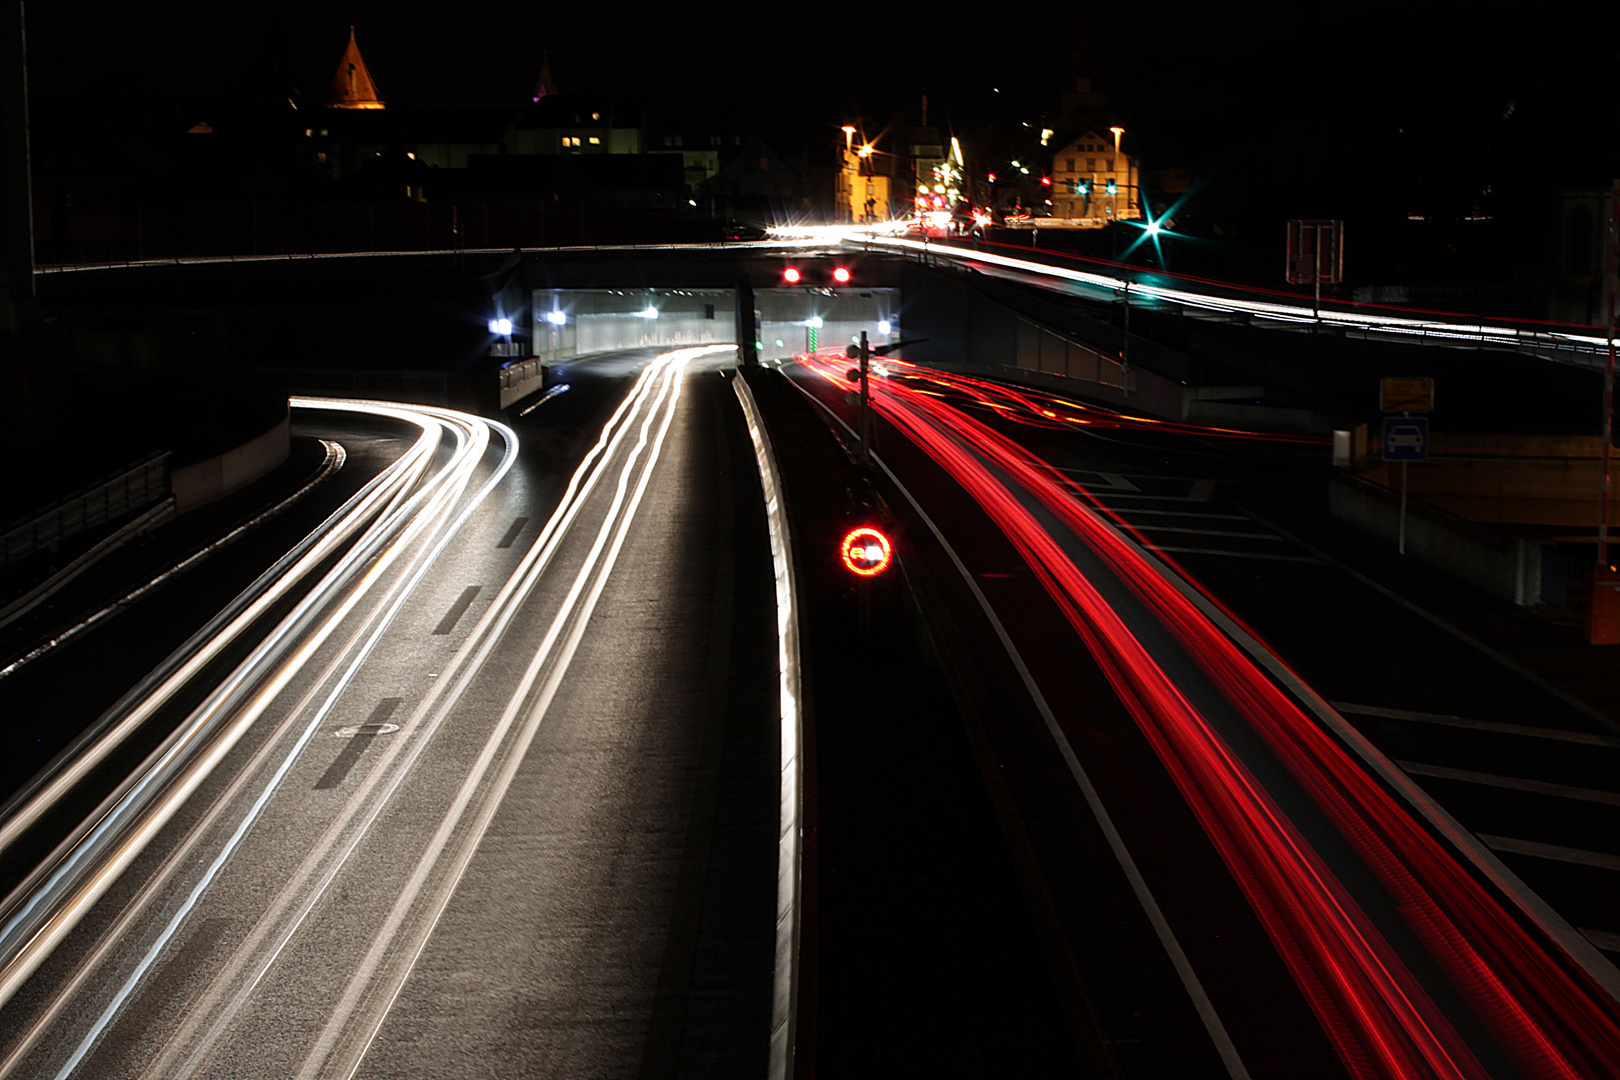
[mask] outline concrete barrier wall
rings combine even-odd
[[[1471,521],[1565,526],[1573,529],[1589,529],[1597,524],[1602,479],[1601,456],[1602,441],[1600,436],[1480,434],[1433,432],[1427,461],[1409,468],[1411,493]],[[1398,470],[1387,464],[1373,465],[1367,477],[1393,487]],[[1610,520],[1620,520],[1620,491],[1611,491]]]
[[[545,362],[538,358],[510,364],[499,372],[499,408],[505,409],[525,397],[544,388]]]
[[[173,471],[170,476],[170,489],[175,499],[176,511],[182,513],[234,492],[266,474],[287,459],[290,449],[290,415],[264,433],[221,455]]]
[[[1471,536],[1441,520],[1414,511],[1409,507],[1406,524],[1406,553],[1439,567],[1506,600],[1522,606],[1533,606],[1541,600],[1542,548],[1522,539],[1500,538],[1500,543],[1488,542],[1487,538]],[[1330,513],[1396,545],[1399,532],[1399,507],[1378,492],[1359,485],[1338,481],[1330,484]]]

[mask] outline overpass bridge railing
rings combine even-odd
[[[864,250],[887,251],[926,265],[960,264],[1073,295],[1091,295],[1100,300],[1114,299],[1128,291],[1133,303],[1171,306],[1191,318],[1238,321],[1261,327],[1305,332],[1332,331],[1367,339],[1424,343],[1455,348],[1488,348],[1514,351],[1565,364],[1599,369],[1606,361],[1609,341],[1597,327],[1487,317],[1326,302],[1318,306],[1296,294],[1238,287],[1200,279],[1187,279],[1107,262],[1004,245],[977,246],[892,236],[872,236],[845,243]]]

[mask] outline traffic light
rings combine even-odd
[[[1111,178],[1107,183],[1106,188],[1107,193],[1111,195],[1117,194],[1117,182]]]
[[[781,272],[781,284],[788,287],[827,288],[847,285],[851,284],[854,278],[853,270],[848,266],[841,264],[828,268],[823,264],[813,264],[805,269],[795,266],[785,267]]]

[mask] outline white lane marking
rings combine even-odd
[[[1125,517],[1148,516],[1167,516],[1171,517],[1250,522],[1252,519],[1246,515],[1193,510],[1160,510],[1131,507],[1115,508],[1114,512]]]
[[[1090,471],[1090,475],[1098,476],[1114,489],[1119,491],[1136,492],[1141,490],[1134,482],[1123,474],[1097,471]],[[1084,473],[1088,470],[1064,470],[1073,472]]]
[[[1154,533],[1175,533],[1204,536],[1267,540],[1275,542],[1287,542],[1282,538],[1270,533],[1242,532],[1226,530],[1206,529],[1148,524],[1136,525],[1139,531]]]
[[[1333,702],[1334,707],[1343,713],[1401,720],[1575,743],[1620,749],[1620,739],[1600,734],[1516,724],[1468,719],[1446,714],[1440,714],[1339,702]]]
[[[773,1080],[788,1080],[792,1075],[796,1048],[799,957],[801,934],[801,860],[802,772],[799,748],[802,742],[802,722],[799,706],[799,648],[790,534],[776,461],[759,409],[740,371],[733,375],[734,388],[746,420],[758,465],[766,508],[775,575],[779,648],[780,698],[780,792],[776,942],[773,978],[773,1002],[768,1076]]]
[[[615,497],[575,582],[496,726],[416,866],[301,1067],[300,1077],[351,1077],[360,1064],[451,899],[521,765],[570,664],[618,558],[657,465],[681,396],[681,380],[691,359],[722,346],[673,352],[663,393],[642,424],[640,438],[621,474]],[[551,669],[538,698],[532,702],[497,774],[474,808],[474,801],[543,669]],[[457,841],[445,872],[421,909],[417,903],[453,838]],[[391,971],[380,977],[380,970],[414,910],[417,917]],[[355,1012],[379,989],[375,1004],[353,1034]],[[644,459],[648,430],[661,413],[659,428]],[[469,809],[474,809],[473,821],[463,831],[460,826]],[[625,491],[638,467],[634,491],[626,501]],[[561,650],[556,643],[566,625],[570,630]],[[343,1055],[332,1061],[341,1039],[346,1042]]]
[[[393,530],[390,518],[377,523],[375,504],[389,496],[390,487],[369,485],[327,521],[330,528],[298,561],[296,566],[315,565],[369,520],[361,545],[350,549],[283,621],[139,768],[83,822],[76,833],[57,850],[67,854],[30,875],[5,901],[6,921],[0,929],[0,1003],[4,1003],[82,917],[201,778],[195,768],[209,768],[228,747],[210,742],[199,767],[197,755],[223,719],[225,706],[238,703],[252,681],[288,652],[293,627],[306,629],[320,609]],[[212,641],[182,664],[117,722],[123,727],[138,724],[200,669],[211,655]],[[414,485],[438,440],[424,427],[423,437],[399,462],[389,482]],[[254,600],[236,619],[252,620],[280,594],[275,590]],[[50,792],[76,781],[73,770],[65,770],[46,785]],[[191,770],[190,786],[166,787],[177,774]],[[304,653],[298,652],[288,664],[301,664]],[[375,579],[361,577],[361,593]],[[241,735],[239,726],[227,734],[227,741]],[[34,798],[53,798],[44,788]],[[10,820],[0,827],[0,835],[14,823]]]
[[[901,492],[944,550],[986,616],[1041,715],[1045,725],[1100,828],[1201,1019],[1221,1059],[1233,1080],[1250,1080],[1250,1075],[1219,1015],[1117,829],[1070,742],[1012,640],[976,580],[945,537],[943,532],[881,457],[874,453],[871,457]],[[794,383],[800,392],[857,440],[857,433],[821,401]]]
[[[1601,791],[1548,782],[1397,760],[1396,764],[1409,774],[1464,782],[1480,785],[1608,805],[1620,806],[1620,793]]]
[[[1205,614],[1349,748],[1372,774],[1379,777],[1483,876],[1517,904],[1520,911],[1553,940],[1610,993],[1620,998],[1620,973],[1535,892],[1527,887],[1478,838],[1454,819],[1427,790],[1399,768],[1294,671],[1187,580],[1171,570],[1130,537],[1122,534],[1123,541],[1142,552],[1159,574]],[[1262,526],[1292,540],[1325,563],[1335,566],[1401,603],[1406,601],[1252,512],[1246,513]],[[1414,607],[1417,612],[1517,671],[1523,671],[1448,625]]]
[[[1211,501],[1215,488],[1214,481],[1198,480],[1192,483],[1187,493],[1182,495],[1172,495],[1119,491],[1108,489],[1091,489],[1091,495],[1106,501],[1132,499],[1165,502],[1182,502],[1205,503]]]
[[[650,364],[608,421],[572,476],[560,501],[525,555],[420,704],[344,806],[218,974],[209,990],[194,1001],[186,1018],[171,1035],[163,1052],[150,1063],[144,1075],[167,1078],[190,1073],[200,1066],[368,832],[491,653],[545,570],[633,424],[626,419],[651,397],[659,368]],[[175,1062],[191,1047],[185,1063]]]
[[[175,499],[170,495],[102,539],[45,580],[0,609],[0,628],[19,619],[62,589],[98,562],[137,536],[153,529],[175,516]],[[0,675],[8,673],[12,668],[6,668]]]
[[[1480,834],[1479,838],[1494,850],[1537,857],[1549,860],[1613,870],[1620,870],[1620,855],[1602,853],[1533,841],[1492,835]]]
[[[1240,506],[1253,520],[1290,540],[1322,561],[1468,645],[1485,656],[1493,663],[1509,670],[1570,707],[1594,720],[1598,725],[1612,730],[1617,727],[1614,720],[1595,708],[1438,616],[1415,604],[1400,594],[1251,510]],[[1520,900],[1534,904],[1534,894],[1523,889]],[[1620,997],[1620,976],[1612,980],[1616,994]]]
[[[1209,549],[1152,544],[1150,550],[1170,553],[1223,556],[1269,561],[1316,564],[1321,562],[1314,557],[1234,550]]]
[[[286,509],[343,466],[347,455],[342,445],[322,439],[326,454],[321,468],[307,483],[272,507],[185,558],[156,577],[0,670],[0,679],[63,644],[127,607],[138,599]],[[57,756],[59,762],[101,761],[129,732],[128,727],[108,737],[120,707],[130,700],[127,694]],[[21,807],[34,800],[48,779],[48,775],[16,793],[0,807],[0,817],[7,821],[0,842],[1,849],[16,835],[10,830],[28,828],[39,814]],[[209,630],[214,620],[176,650],[181,653],[198,642],[214,640],[218,635]],[[250,596],[262,585],[273,585],[286,579],[284,575],[264,576],[259,578],[239,596]]]
[[[245,711],[235,717],[223,737],[190,767],[183,780],[163,799],[157,818],[147,823],[133,849],[137,853],[233,745],[366,594],[368,584],[378,581],[384,568],[408,550],[416,563],[414,573],[408,572],[386,589],[369,618],[374,630],[257,800],[200,879],[125,980],[57,1076],[66,1077],[84,1059],[136,989],[260,815],[280,781],[298,757],[422,576],[480,503],[506,473],[517,456],[516,438],[509,428],[442,410],[420,409],[456,436],[457,446],[449,462],[426,489],[400,504],[399,515],[409,515],[401,532],[363,576],[362,586],[348,596]],[[501,431],[507,443],[501,464],[455,519],[445,523],[484,454],[491,428]],[[351,411],[374,411],[405,418],[399,406],[293,399],[293,404]],[[414,537],[439,529],[437,542],[424,549],[412,550]],[[6,1063],[7,1069],[18,1057],[13,1054]]]

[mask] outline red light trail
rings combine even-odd
[[[1352,1076],[1370,1078],[1485,1077],[1485,1068],[1397,951],[1207,717],[1192,703],[1020,495],[1032,495],[1164,624],[1229,703],[1243,716],[1379,881],[1412,931],[1519,1071],[1548,1080],[1620,1076],[1620,1007],[1553,937],[1519,920],[1347,750],[1262,671],[1253,659],[1112,526],[1077,498],[1084,492],[1055,469],[947,399],[983,406],[1004,417],[1055,427],[1091,422],[1093,410],[1052,396],[893,363],[903,377],[873,380],[873,409],[949,473],[1005,532],[1083,641],[1150,743],[1243,892]],[[1096,410],[1096,422],[1233,438],[1277,438],[1158,422]],[[842,396],[842,358],[805,357],[804,362]]]

